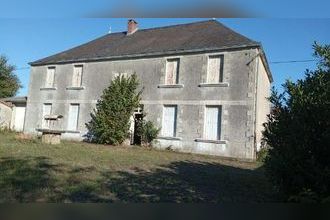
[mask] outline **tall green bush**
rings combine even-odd
[[[138,91],[139,82],[135,73],[129,77],[119,76],[112,81],[109,87],[104,90],[103,94],[96,104],[96,110],[91,113],[91,121],[85,125],[88,129],[87,140],[97,143],[117,145],[122,143],[129,136],[130,118],[134,111],[134,109],[138,107],[141,99],[142,90]]]
[[[307,70],[305,78],[294,82],[288,80],[283,86],[284,92],[278,93],[273,89],[270,99],[273,107],[267,123],[265,123],[264,139],[269,146],[269,150],[268,155],[265,160],[265,167],[273,183],[289,198],[295,198],[295,201],[299,201],[299,195],[311,195],[320,201],[330,196],[330,45],[321,46],[314,43],[315,56],[319,59],[318,67],[313,71]]]

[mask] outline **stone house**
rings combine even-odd
[[[128,75],[136,73],[144,89],[141,109],[136,109],[135,118],[143,111],[147,114],[147,119],[152,121],[162,129],[157,141],[157,147],[162,148],[170,147],[179,151],[249,159],[255,159],[257,149],[260,144],[262,125],[271,106],[266,99],[269,95],[272,78],[264,51],[261,44],[237,33],[215,20],[148,29],[138,29],[138,23],[129,19],[127,31],[109,34],[74,48],[31,63],[31,72],[24,132],[36,134],[38,128],[47,127],[43,116],[51,114],[63,115],[62,121],[55,128],[63,132],[62,138],[82,140],[87,131],[85,125],[90,119],[90,114],[103,91],[114,77],[120,74]]]

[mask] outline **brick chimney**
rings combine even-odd
[[[131,19],[129,21],[128,19],[128,24],[127,35],[130,35],[134,33],[138,30],[138,24],[135,20]]]

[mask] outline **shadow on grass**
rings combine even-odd
[[[226,201],[253,202],[275,201],[275,195],[272,191],[270,185],[265,178],[262,168],[253,170],[237,168],[216,163],[200,163],[188,161],[174,162],[168,165],[149,171],[134,168],[127,171],[100,171],[93,167],[69,167],[51,164],[47,158],[38,157],[25,159],[5,158],[0,158],[0,202],[33,202],[37,201],[44,202],[111,202],[115,201],[134,202],[208,202],[212,203]],[[86,179],[92,172],[98,174],[93,178]]]
[[[110,191],[115,194],[117,199],[121,201],[134,202],[202,202],[213,203],[227,201],[252,202],[273,201],[275,198],[270,186],[264,176],[262,169],[250,170],[243,169],[212,163],[178,162],[174,162],[168,166],[157,169],[151,172],[147,172],[137,168],[132,172],[107,172],[102,174],[104,179],[103,185]]]
[[[35,157],[33,158],[27,157],[23,159],[7,158],[0,158],[0,193],[1,191],[0,201],[4,202],[17,201],[22,202],[33,201],[40,197],[41,194],[48,194],[47,189],[54,185],[54,180],[50,172],[52,170],[56,170],[57,166],[48,163],[47,158],[43,157]]]

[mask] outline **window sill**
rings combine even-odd
[[[217,144],[227,144],[227,141],[225,140],[208,140],[200,138],[196,138],[198,139],[195,139],[195,142],[212,143]]]
[[[82,132],[75,130],[65,130],[65,133],[75,133],[80,134]]]
[[[199,87],[229,87],[229,83],[228,82],[224,82],[222,83],[201,83],[200,82]]]
[[[61,130],[60,130],[45,128],[36,128],[36,131],[41,132],[47,134],[61,134],[65,132]]]
[[[157,88],[182,88],[185,86],[182,84],[173,84],[169,85],[165,84],[161,84],[157,86],[159,87]]]
[[[169,137],[161,136],[156,138],[158,139],[171,140],[182,140],[182,138],[178,137]]]
[[[40,88],[40,90],[57,90],[57,88],[55,87],[42,87],[44,88]]]
[[[66,87],[66,90],[83,90],[86,88],[83,86],[79,86],[81,87]]]

